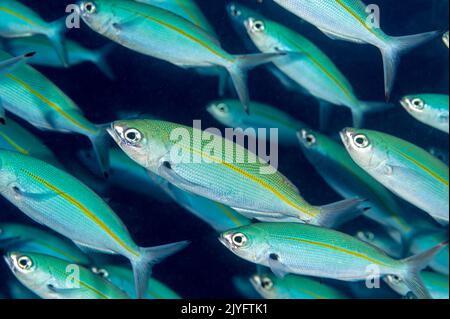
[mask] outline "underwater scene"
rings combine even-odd
[[[0,0],[0,255],[0,299],[445,299],[449,300],[449,191],[448,0],[239,0]]]

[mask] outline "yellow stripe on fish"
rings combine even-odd
[[[0,136],[3,137],[6,141],[8,143],[18,151],[23,154],[26,155],[30,155],[28,151],[27,151],[21,147],[11,139],[5,134],[1,132],[0,131]]]
[[[15,17],[20,19],[24,21],[33,25],[34,25],[38,26],[43,27],[43,26],[37,23],[22,15],[11,10],[11,9],[1,6],[0,7],[0,11],[2,11],[14,16]]]

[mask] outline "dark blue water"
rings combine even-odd
[[[160,118],[192,126],[192,119],[201,119],[205,128],[218,125],[205,111],[205,105],[211,100],[217,98],[217,81],[117,46],[108,59],[118,79],[110,81],[94,66],[86,64],[64,70],[38,68],[74,100],[93,123],[106,123],[117,119],[119,111],[132,111],[151,114]],[[253,265],[241,260],[225,249],[216,239],[217,235],[210,227],[173,203],[163,203],[120,189],[114,189],[107,196],[111,205],[124,222],[139,245],[150,246],[186,239],[192,240],[190,247],[155,267],[154,276],[172,288],[182,296],[192,298],[221,298],[242,297],[232,284],[233,276],[247,276],[255,270]],[[348,78],[361,100],[380,100],[384,99],[382,62],[379,51],[371,46],[332,41],[312,26],[301,21],[271,1],[258,4],[256,0],[240,2],[256,9],[267,16],[301,32],[327,53]],[[439,38],[405,55],[401,63],[392,100],[397,101],[406,94],[419,92],[448,93],[448,51]],[[383,30],[390,35],[404,35],[436,30],[448,30],[448,0],[372,0],[381,7]],[[313,98],[285,90],[265,68],[258,68],[250,73],[249,84],[252,99],[274,105],[315,127],[318,119],[317,104]],[[316,205],[328,203],[341,199],[319,176],[297,148],[280,148],[280,170],[296,184],[305,198]],[[433,146],[448,150],[447,135],[420,124],[399,107],[369,118],[366,127],[394,134],[425,148]],[[227,0],[197,0],[219,35],[224,48],[231,53],[247,53],[244,44],[234,30],[225,11]],[[76,151],[90,146],[83,136],[46,133],[33,130],[51,147],[61,160],[73,157]],[[56,0],[22,0],[49,21],[62,17],[69,1]],[[94,49],[109,42],[83,25],[80,30],[72,30],[68,36]],[[30,222],[30,220],[0,197],[0,221]],[[335,131],[351,124],[351,116],[346,108],[336,110],[332,126]],[[0,291],[5,278],[9,276],[9,271],[0,261]],[[394,297],[392,293],[386,292],[385,297]]]

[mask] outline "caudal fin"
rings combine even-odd
[[[247,71],[252,68],[262,64],[268,63],[281,56],[285,56],[285,53],[260,53],[262,54],[240,55],[235,57],[235,62],[231,66],[227,68],[240,100],[246,112],[249,114],[249,97],[247,83]]]
[[[361,101],[358,105],[358,107],[353,109],[352,108],[353,123],[353,127],[358,128],[363,128],[365,123],[365,116],[371,113],[376,113],[384,111],[389,109],[393,107],[395,105],[383,102],[365,102]]]
[[[99,50],[95,52],[94,58],[92,62],[96,64],[96,65],[109,79],[113,80],[115,79],[115,75],[107,61],[107,56],[112,52],[116,45],[112,44],[108,44]]]
[[[26,54],[8,59],[3,61],[0,61],[0,73],[2,72],[9,71],[22,64],[22,63],[26,63],[26,61],[35,55],[35,52],[31,52]]]
[[[108,176],[109,166],[110,166],[109,155],[110,139],[106,129],[107,125],[99,125],[96,134],[89,136],[101,170],[102,170],[102,174],[106,177]]]
[[[448,241],[445,241],[430,249],[426,251],[416,255],[410,257],[403,260],[403,261],[407,266],[407,270],[406,275],[402,278],[405,284],[416,297],[420,299],[432,299],[428,291],[424,285],[420,276],[420,271],[426,267],[430,262],[442,249],[448,245]]]
[[[405,53],[414,48],[436,37],[440,34],[437,30],[432,32],[430,32],[407,36],[397,37],[391,37],[384,47],[380,48],[381,52],[383,56],[385,89],[386,99],[389,100],[395,79],[398,64],[400,59],[400,55]]]
[[[179,242],[165,245],[146,248],[140,248],[140,254],[138,258],[132,262],[132,266],[134,274],[135,286],[136,291],[136,295],[138,299],[142,298],[147,288],[149,278],[151,274],[151,269],[153,265],[160,262],[165,258],[176,253],[186,247],[190,243],[187,241],[183,241]]]
[[[353,199],[343,200],[338,202],[323,206],[319,207],[319,213],[316,218],[312,223],[312,224],[323,227],[331,228],[335,228],[353,219],[362,214],[366,210],[360,206],[365,200],[357,198]]]
[[[67,30],[66,25],[66,19],[65,17],[61,19],[53,22],[50,25],[50,26],[46,35],[52,44],[61,61],[65,67],[69,67],[69,61],[66,49],[64,36]]]

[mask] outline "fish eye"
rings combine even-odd
[[[227,113],[228,111],[228,106],[225,104],[221,103],[217,105],[217,109],[222,113]]]
[[[362,134],[357,134],[359,135],[354,136],[353,140],[355,144],[358,148],[365,148],[369,146],[370,144],[369,140],[366,136]]]
[[[142,137],[142,135],[138,130],[134,129],[128,129],[124,134],[125,138],[129,143],[134,144],[138,143],[141,141]]]
[[[414,108],[418,110],[423,110],[425,106],[425,102],[421,99],[420,98],[416,98],[412,100],[411,103]]]
[[[265,277],[261,279],[261,287],[266,290],[270,290],[272,289],[274,285],[273,286],[273,282],[269,277]]]
[[[243,234],[241,233],[237,233],[232,236],[232,238],[233,244],[238,247],[240,247],[244,246],[247,241],[247,237]]]
[[[236,6],[232,5],[230,8],[231,15],[235,17],[239,16],[241,15],[241,11],[236,8]]]
[[[252,31],[255,32],[261,32],[265,30],[265,26],[263,21],[257,20],[258,21],[254,21],[252,25]]]
[[[33,262],[30,257],[26,256],[22,256],[18,258],[17,263],[18,267],[23,270],[28,270],[33,266]]]
[[[303,138],[307,145],[310,146],[315,145],[317,141],[315,136],[313,134],[309,134],[306,130],[302,130],[302,132]]]
[[[375,235],[372,232],[368,231],[360,231],[357,233],[357,237],[363,240],[371,242],[372,241],[375,239]]]
[[[95,13],[97,8],[96,9],[96,5],[92,2],[87,2],[84,6],[85,11],[89,14],[93,14]]]

